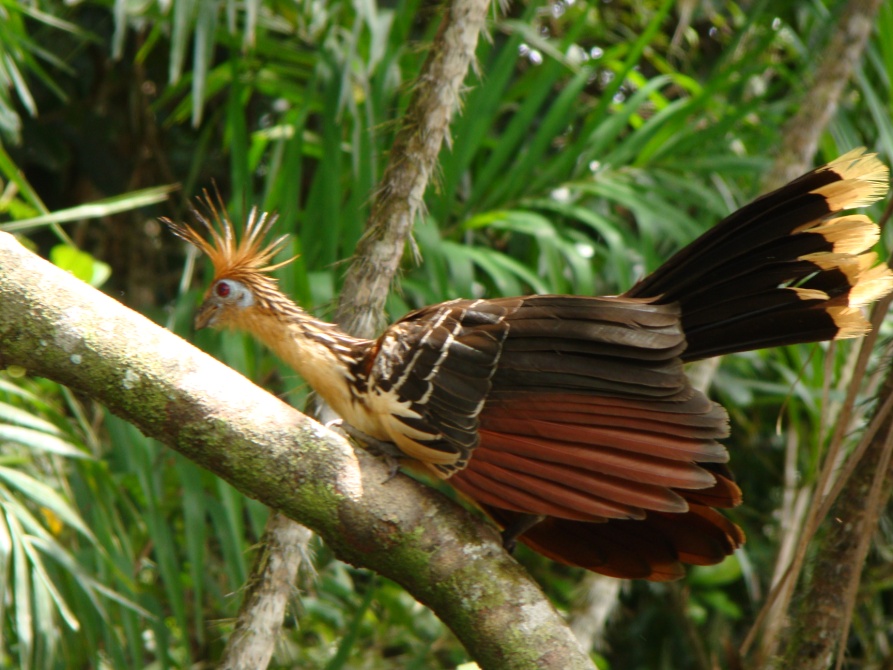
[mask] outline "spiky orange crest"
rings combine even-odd
[[[209,240],[190,226],[167,219],[162,219],[178,237],[191,244],[208,256],[214,266],[214,282],[224,277],[250,283],[269,278],[268,273],[293,261],[297,256],[275,264],[269,264],[271,260],[283,247],[289,236],[285,234],[265,245],[265,239],[277,219],[277,215],[260,212],[256,206],[252,208],[240,238],[237,237],[225,206],[219,193],[215,193],[217,201],[205,190],[198,201],[207,214],[194,207],[191,211],[196,220],[208,231]]]

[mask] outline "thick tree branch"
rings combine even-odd
[[[773,667],[819,670],[832,667],[837,652],[836,667],[841,668],[847,632],[850,626],[856,593],[871,540],[875,533],[880,514],[890,496],[893,473],[889,468],[893,447],[893,416],[887,413],[874,416],[880,425],[828,513],[825,535],[821,538],[811,574],[806,584],[801,588],[781,662]],[[878,412],[885,412],[893,390],[893,370],[886,377],[879,395]]]
[[[402,475],[384,484],[388,467],[362,452],[354,452],[343,440],[177,337],[27,251],[11,235],[0,232],[0,368],[19,366],[89,395],[144,431],[221,477],[246,494],[317,531],[342,560],[374,570],[394,580],[448,623],[483,668],[592,668],[567,627],[523,569],[501,550],[497,534],[442,496]]]

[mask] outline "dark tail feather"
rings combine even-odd
[[[677,514],[651,512],[642,520],[612,520],[601,523],[585,522],[549,517],[527,531],[519,540],[545,556],[562,563],[580,567],[613,577],[662,581],[678,579],[684,575],[683,564],[708,565],[719,563],[744,542],[744,535],[737,526],[709,507],[692,504],[688,512]],[[511,526],[518,518],[514,513],[484,505],[484,509],[503,526]]]
[[[834,216],[843,210],[865,206],[883,197],[887,190],[888,168],[859,148],[740,209],[681,251],[624,295],[630,298],[654,298],[656,303],[679,303],[688,347],[682,357],[688,361],[729,353],[783,345],[862,336],[869,328],[860,308],[893,290],[893,273],[869,251],[881,234],[877,225],[863,215]]]

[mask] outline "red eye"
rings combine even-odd
[[[231,291],[231,287],[228,283],[224,282],[219,282],[216,286],[216,292],[218,296],[224,298],[230,295]]]

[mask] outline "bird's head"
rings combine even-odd
[[[206,191],[199,201],[199,208],[192,208],[193,217],[207,230],[207,237],[188,225],[162,219],[176,235],[194,246],[210,259],[214,268],[214,277],[195,316],[195,327],[232,328],[246,329],[251,317],[259,311],[272,311],[273,306],[283,299],[270,272],[291,262],[294,258],[275,264],[269,264],[272,258],[280,251],[288,236],[284,235],[265,245],[265,239],[277,216],[259,212],[255,207],[251,210],[241,238],[237,239],[225,207],[219,195],[214,200]]]

